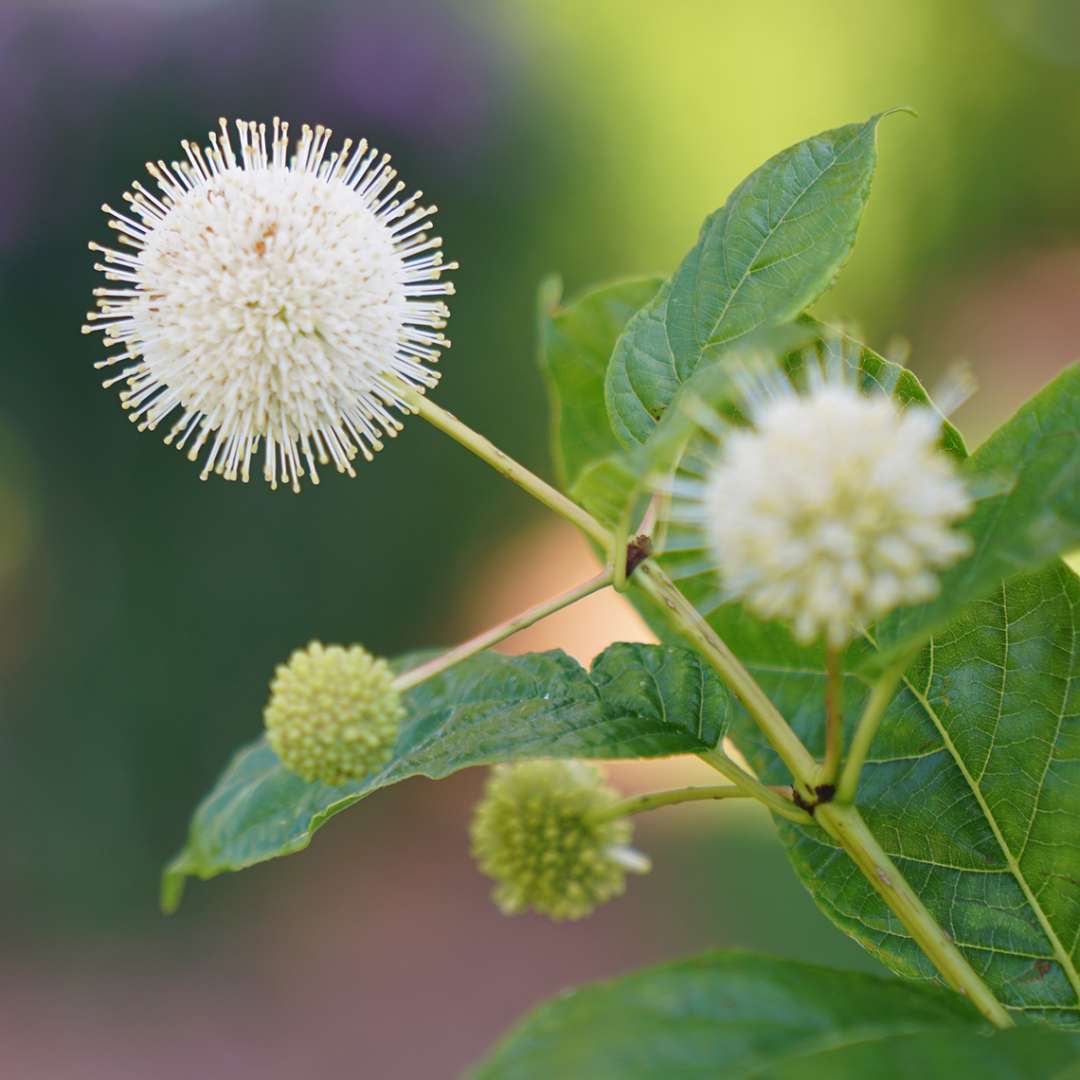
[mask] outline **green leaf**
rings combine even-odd
[[[860,788],[859,804],[875,833],[930,909],[945,925],[1005,1004],[1062,1025],[1080,1023],[1080,698],[1075,699],[1080,648],[1073,615],[1078,597],[1075,576],[1057,565],[1000,584],[1003,574],[1044,559],[1060,545],[1070,546],[1080,484],[1067,482],[1076,454],[1074,368],[1044,391],[965,464],[973,483],[1006,492],[983,499],[975,516],[981,544],[970,565],[979,569],[963,587],[980,589],[985,599],[958,608],[913,668],[885,718]],[[758,621],[734,603],[722,605],[705,553],[675,539],[677,549],[664,556],[663,565],[745,663],[814,751],[822,752],[824,677],[820,649],[799,646],[781,624]],[[822,832],[781,825],[793,862],[826,914],[894,970],[923,980],[936,977],[925,959],[878,897]],[[862,346],[858,352],[863,378],[891,386],[904,400],[928,400],[917,380]],[[877,652],[869,645],[849,651],[845,698],[849,733],[864,701]],[[782,783],[789,778],[743,717],[736,724],[736,740],[767,779]],[[944,446],[960,459],[966,454],[959,436],[946,425]],[[919,608],[902,615],[914,627],[937,621]],[[637,599],[654,628],[670,635],[669,628]],[[941,597],[967,596],[948,578]],[[906,640],[894,631],[885,643],[892,652]]]
[[[620,525],[626,516],[637,491],[640,478],[627,454],[617,453],[598,459],[582,470],[576,481],[567,492],[572,499],[587,510],[608,528]]]
[[[956,995],[884,978],[746,954],[712,952],[692,960],[660,966],[567,993],[536,1009],[505,1036],[473,1074],[476,1080],[549,1080],[554,1077],[624,1080],[687,1078],[838,1080],[872,1077],[878,1080],[909,1080],[913,1077],[983,1077],[995,1080],[1063,1077],[1080,1052],[1080,1037],[1035,1027],[988,1034],[971,1007]]]
[[[690,399],[726,411],[737,394],[737,380],[732,377],[742,359],[749,363],[766,360],[777,363],[788,352],[797,347],[812,347],[823,329],[809,317],[792,324],[771,328],[744,339],[737,348],[738,358],[724,356],[725,363],[715,361],[701,367],[675,391],[674,407],[667,408],[645,442],[626,450],[620,449],[596,461],[582,473],[568,491],[572,498],[613,530],[616,551],[624,546],[635,523],[639,521],[651,498],[657,480],[666,477],[674,467],[697,429],[688,411],[678,407],[678,401]]]
[[[645,441],[662,417],[679,389],[675,358],[668,338],[666,326],[670,286],[666,283],[651,301],[630,319],[616,344],[606,371],[604,391],[609,422],[620,444],[629,448]]]
[[[1004,1003],[1060,1024],[1080,1025],[1080,760],[1079,706],[1071,699],[1080,649],[1072,616],[1078,599],[1075,576],[1057,566],[1001,584],[1003,574],[1046,561],[1047,555],[1075,544],[1078,500],[1075,369],[1057,380],[963,466],[973,486],[1006,491],[982,500],[973,520],[978,549],[973,559],[946,578],[940,605],[906,611],[873,632],[891,632],[884,657],[869,645],[849,650],[846,705],[850,730],[867,694],[866,674],[937,627],[939,632],[886,716],[861,788],[859,803],[876,834],[930,909],[945,924]],[[822,753],[824,680],[821,650],[797,645],[783,625],[761,622],[735,604],[722,605],[706,554],[678,536],[663,565],[751,671],[814,752]],[[869,886],[823,833],[782,825],[794,864],[825,912],[893,969],[911,977],[934,978],[932,968]],[[914,377],[888,369],[872,350],[862,349],[864,375],[890,385],[906,400],[927,400]],[[736,740],[767,777],[781,783],[787,775],[743,717],[736,723]],[[945,427],[945,448],[962,459],[963,444],[952,429]],[[971,597],[994,592],[998,593],[971,607]]]
[[[722,207],[705,220],[698,240],[666,286],[630,320],[618,341],[607,372],[606,397],[612,428],[626,447],[645,441],[680,386],[707,357],[754,330],[793,319],[827,290],[851,250],[876,164],[876,130],[884,112],[862,122],[830,130],[780,152],[745,179]]]
[[[638,644],[615,644],[596,658],[590,673],[560,651],[512,657],[483,652],[406,693],[407,716],[390,761],[382,771],[360,782],[337,787],[306,783],[286,770],[262,738],[238,753],[194,815],[186,845],[163,873],[162,904],[166,911],[176,910],[188,875],[205,879],[307,848],[315,831],[337,814],[373,792],[415,775],[439,779],[469,766],[540,757],[633,758],[696,752],[715,747],[726,731],[731,700],[714,673],[689,650]]]
[[[973,516],[961,526],[973,539],[975,553],[943,574],[940,595],[928,605],[898,610],[873,630],[881,654],[875,662],[885,662],[927,639],[933,631],[948,623],[967,603],[992,593],[1001,581],[1023,571],[1036,569],[1080,544],[1080,365],[1073,365],[1032,398],[966,461],[963,472],[972,492],[994,492],[979,499]]]
[[[546,377],[551,407],[553,456],[560,485],[566,490],[573,486],[585,469],[619,448],[608,418],[603,391],[605,374],[615,342],[629,318],[655,295],[662,282],[658,278],[646,278],[612,282],[588,292],[575,301],[560,307],[551,285],[544,285],[540,308],[540,366]]]
[[[860,783],[857,803],[874,834],[929,909],[1004,1005],[1057,1025],[1080,1028],[1080,579],[1060,563],[1009,580],[990,597],[970,605],[922,651],[886,712]],[[792,863],[825,914],[893,970],[910,978],[935,979],[933,968],[869,885],[821,829],[790,827],[780,824]],[[733,625],[729,642],[812,751],[822,753],[824,678],[821,656],[783,654],[768,638],[741,637]],[[734,728],[735,739],[765,780],[778,781],[786,774],[751,724],[739,715]],[[857,675],[845,678],[844,703],[849,738],[869,690]]]

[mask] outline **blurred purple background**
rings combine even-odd
[[[467,820],[483,775],[402,784],[336,819],[304,854],[191,888],[184,909],[169,921],[156,912],[157,870],[180,844],[190,812],[235,748],[256,735],[272,666],[306,640],[361,641],[380,654],[455,640],[585,577],[593,564],[584,544],[418,422],[353,482],[335,478],[298,498],[199,480],[188,461],[130,428],[91,368],[96,348],[77,333],[95,281],[86,242],[106,235],[98,204],[116,200],[150,157],[172,156],[181,137],[201,137],[220,114],[323,123],[391,150],[405,178],[436,199],[450,257],[462,260],[440,400],[533,467],[548,474],[544,393],[533,363],[534,294],[542,275],[560,271],[570,293],[604,277],[669,270],[692,241],[699,221],[744,174],[790,141],[903,101],[920,107],[919,123],[897,117],[882,134],[882,166],[857,252],[821,312],[859,320],[879,347],[902,334],[926,380],[966,357],[984,388],[960,419],[977,439],[1074,355],[1080,331],[1080,35],[1069,4],[916,1],[900,10],[836,0],[809,6],[551,0],[367,3],[254,0],[0,0],[0,106],[8,154],[0,180],[0,680],[0,1076],[28,1080],[304,1076],[330,1070],[396,1080],[459,1075],[524,1008],[571,984],[719,943],[868,968],[873,963],[829,926],[793,879],[765,821],[752,810],[698,806],[667,812],[639,828],[656,870],[591,919],[569,926],[498,915],[467,855]],[[585,661],[612,639],[646,632],[617,598],[596,598],[513,642],[513,649],[563,646]],[[614,782],[636,791],[699,775],[685,762],[614,767]]]

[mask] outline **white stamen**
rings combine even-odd
[[[785,382],[780,387],[775,373],[746,386],[743,396],[753,427],[726,429],[700,481],[688,476],[670,487],[676,497],[670,512],[672,523],[697,526],[728,599],[740,598],[761,617],[788,619],[797,638],[807,643],[823,634],[834,648],[898,605],[925,602],[938,592],[936,572],[970,552],[970,537],[951,526],[970,513],[973,504],[952,459],[940,449],[940,418],[927,408],[912,404],[905,410],[886,393],[861,393],[849,374],[812,365],[805,394]],[[683,539],[682,550],[691,551],[694,545]],[[692,572],[701,567],[686,560]]]
[[[450,314],[443,299],[454,291],[441,275],[457,266],[443,261],[440,239],[426,236],[435,207],[418,205],[420,192],[399,204],[404,185],[383,156],[362,140],[328,155],[330,129],[304,126],[290,160],[288,125],[275,118],[269,138],[266,125],[236,121],[237,154],[224,119],[206,148],[183,141],[184,161],[146,165],[159,190],[156,195],[137,183],[124,196],[127,214],[102,207],[124,250],[90,244],[103,260],[94,266],[119,287],[95,290],[97,311],[89,313],[85,333],[102,330],[106,347],[121,350],[95,366],[138,361],[106,382],[126,381],[121,400],[140,429],[153,429],[172,413],[176,416],[164,438],[194,459],[209,444],[202,473],[248,480],[251,458],[263,449],[264,477],[275,488],[279,478],[297,490],[305,472],[317,483],[315,460],[354,476],[351,460],[359,453],[368,460],[402,425],[388,410],[408,412],[400,396],[400,384],[422,391],[435,385],[439,375],[429,367],[449,344],[442,331]]]

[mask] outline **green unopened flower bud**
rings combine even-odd
[[[315,640],[305,649],[295,650],[286,663],[278,666],[271,684],[271,696],[264,713],[268,741],[285,766],[305,780],[337,785],[364,777],[378,770],[389,760],[405,711],[387,661],[373,657],[362,646],[324,646]]]
[[[631,835],[631,823],[622,817],[604,819],[603,814],[620,801],[618,793],[603,783],[596,768],[580,762],[543,760],[496,767],[490,775],[483,798],[476,808],[471,829],[472,851],[482,872],[496,881],[493,898],[504,914],[516,914],[531,908],[554,919],[580,919],[625,890],[625,871],[648,869],[647,860],[626,847]]]

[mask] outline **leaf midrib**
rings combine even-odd
[[[965,764],[940,717],[924,694],[915,687],[906,675],[903,682],[924,709],[939,733],[947,750],[964,778],[986,819],[1002,853],[1008,868],[1024,894],[1052,948],[1055,958],[1061,966],[1072,987],[1077,1000],[1075,1005],[1067,1006],[1071,1010],[1080,1011],[1080,974],[1021,870],[979,786]],[[1037,805],[1033,812],[1037,813]]]
[[[775,225],[770,228],[750,259],[738,282],[730,291],[723,308],[713,323],[707,343],[712,343],[712,339],[722,324],[736,296],[752,275],[752,270],[765,247],[784,223],[793,209],[797,206],[799,202],[843,156],[859,136],[853,135],[841,152],[836,154],[828,164],[804,187],[800,191],[785,210]],[[726,234],[728,223],[725,219],[725,255],[728,249]],[[725,339],[725,344],[736,339]],[[699,343],[699,348],[704,349],[704,343]]]
[[[902,681],[922,707],[940,735],[944,749],[958,767],[990,827],[1005,860],[1006,869],[1018,884],[1036,916],[1057,961],[1061,966],[1077,998],[1076,1003],[1058,1007],[1062,1010],[1080,1012],[1080,973],[1030,886],[1021,870],[1018,857],[1014,857],[996,820],[978,784],[961,757],[943,722],[924,692],[918,690],[906,674]],[[776,672],[824,676],[824,671],[788,669],[782,665],[751,665],[752,670],[766,669]],[[1060,724],[1069,692],[1066,686],[1059,716]],[[1076,628],[1074,619],[1073,650],[1075,655]],[[927,683],[927,693],[932,681],[932,666]],[[954,867],[963,873],[972,872],[968,868]],[[876,648],[876,643],[871,635],[867,634],[867,638]],[[928,644],[932,651],[936,640],[931,638]],[[992,952],[1010,952],[993,947]],[[945,865],[932,861],[930,865],[940,866]],[[1073,677],[1071,673],[1066,683],[1071,683]],[[897,852],[900,858],[910,858]]]
[[[977,1029],[960,1027],[957,1023],[953,1028],[924,1022],[914,1022],[889,1029],[873,1029],[839,1034],[827,1032],[817,1036],[806,1044],[767,1062],[750,1064],[746,1071],[740,1071],[739,1075],[743,1080],[747,1080],[766,1075],[777,1067],[800,1062],[812,1064],[814,1058],[857,1046],[888,1042],[897,1038],[949,1031],[966,1034]]]

